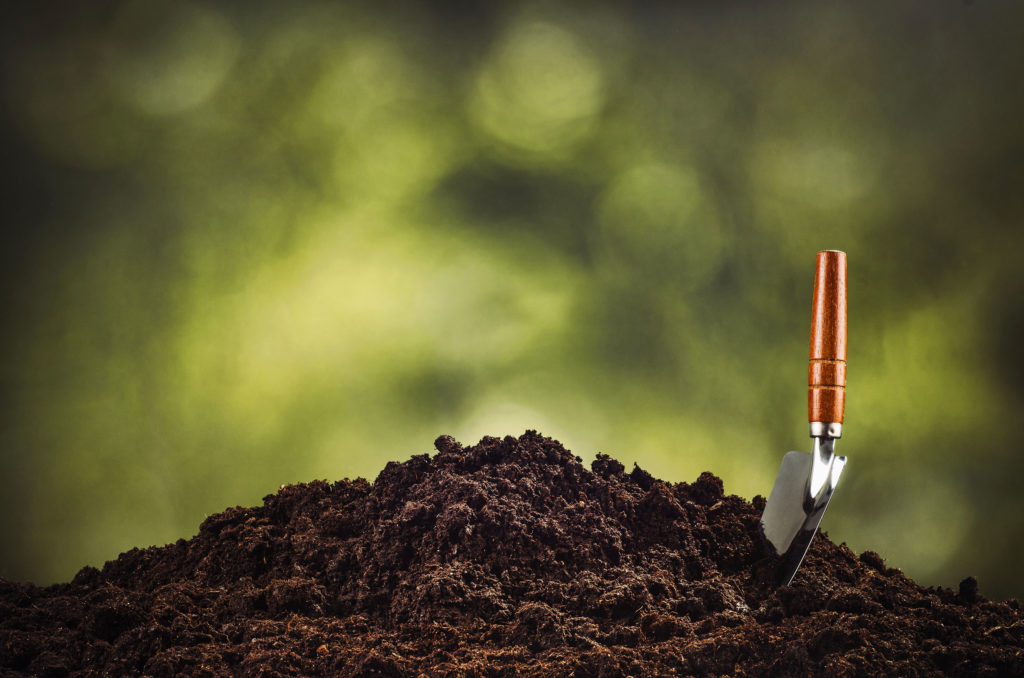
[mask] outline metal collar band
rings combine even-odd
[[[842,434],[842,423],[832,422],[810,422],[809,426],[810,430],[810,436],[816,438],[825,437],[839,439]]]

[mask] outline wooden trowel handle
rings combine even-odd
[[[808,395],[809,419],[811,423],[843,423],[846,378],[847,330],[846,256],[844,252],[830,250],[818,252],[815,275],[810,342],[809,367],[809,391]]]

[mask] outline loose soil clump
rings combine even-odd
[[[705,472],[695,482],[670,484],[600,454],[588,470],[557,442],[531,431],[518,438],[485,438],[467,449],[445,435],[434,443],[439,453],[388,464],[372,485],[363,479],[286,486],[253,509],[234,508],[207,518],[194,538],[163,547],[131,550],[98,570],[87,566],[69,583],[42,588],[0,580],[0,673],[17,675],[392,676],[619,676],[698,675],[767,676],[1024,676],[1024,614],[1016,600],[996,604],[981,597],[972,578],[957,590],[922,588],[870,551],[857,555],[820,534],[791,587],[774,587],[775,565],[757,528],[764,500],[726,496],[719,478]]]

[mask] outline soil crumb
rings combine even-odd
[[[486,438],[466,449],[446,435],[434,442],[438,453],[387,465],[372,484],[362,479],[286,486],[255,508],[231,508],[204,521],[195,537],[162,547],[131,550],[98,570],[87,566],[69,583],[42,588],[0,579],[0,675],[405,676],[1024,676],[1024,616],[1018,601],[988,602],[970,577],[954,589],[920,587],[871,551],[859,555],[819,534],[792,586],[774,587],[775,566],[757,529],[763,497],[750,502],[724,493],[721,480],[707,472],[691,483],[667,483],[601,454],[588,469],[557,442],[530,430],[519,438]]]

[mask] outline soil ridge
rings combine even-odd
[[[519,437],[487,438],[466,448],[447,435],[435,440],[436,453],[387,464],[372,484],[362,479],[285,486],[256,507],[230,509],[205,519],[195,537],[165,546],[130,550],[100,569],[85,567],[68,583],[42,588],[0,579],[0,674],[53,676],[100,673],[135,675],[552,676],[698,675],[837,676],[1024,675],[1024,614],[1018,601],[990,602],[978,594],[976,580],[966,578],[957,590],[921,587],[870,551],[859,555],[819,534],[791,587],[774,586],[775,566],[757,527],[764,500],[725,495],[721,479],[704,472],[692,483],[667,483],[600,453],[588,469],[558,442],[531,430]]]

